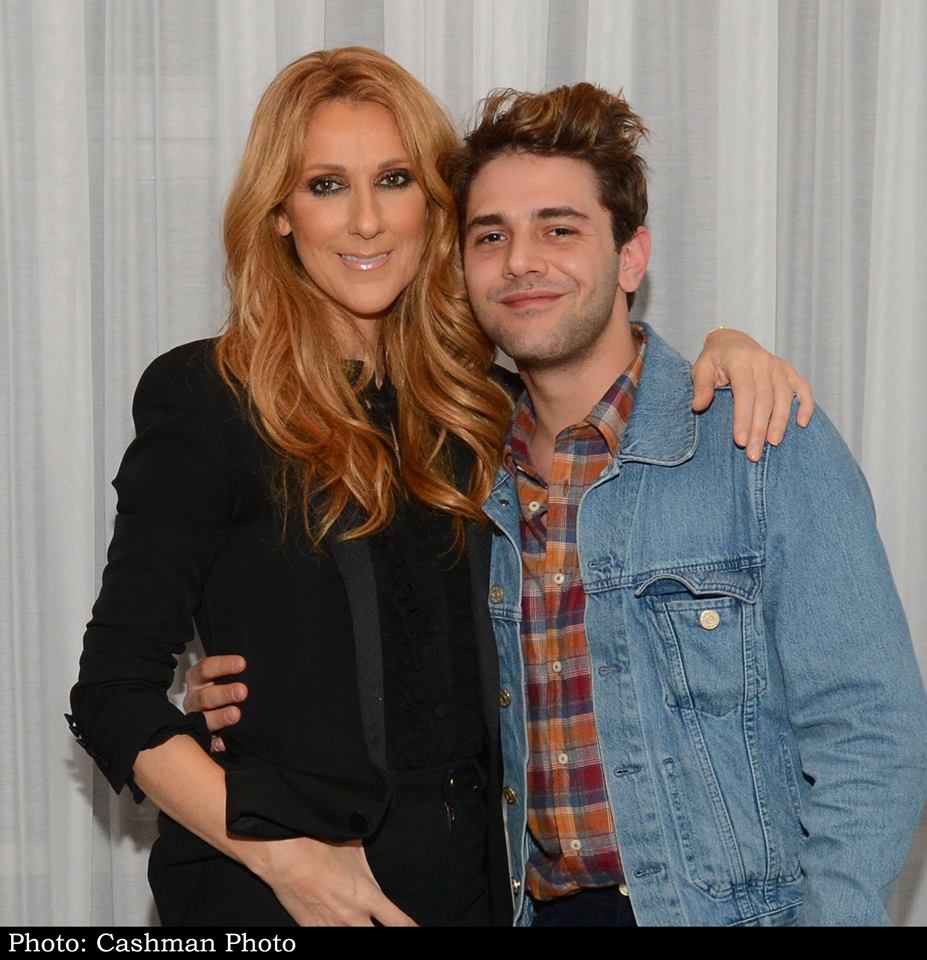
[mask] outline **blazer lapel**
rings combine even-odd
[[[499,674],[498,657],[491,620],[489,614],[488,598],[492,528],[487,524],[468,523],[466,529],[466,543],[470,568],[472,621],[480,676],[482,705],[490,744],[495,744],[499,734]],[[463,492],[468,489],[473,453],[454,437],[450,445],[457,489]]]
[[[325,540],[344,582],[351,611],[356,658],[357,679],[365,740],[371,762],[382,771],[386,769],[384,694],[383,666],[377,591],[373,566],[367,540],[363,538],[348,540],[341,539],[342,535],[354,525],[354,517],[346,516],[351,510],[345,510]]]
[[[481,692],[485,721],[491,744],[495,744],[499,734],[499,674],[498,657],[488,605],[491,541],[491,531],[488,525],[469,524],[467,530],[467,546],[470,566],[472,619],[481,683]]]

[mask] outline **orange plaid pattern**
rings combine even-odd
[[[524,393],[516,408],[504,454],[505,465],[515,478],[521,510],[521,535],[524,571],[522,635],[528,717],[528,827],[534,843],[527,867],[527,887],[535,899],[551,899],[584,888],[618,884],[624,879],[607,795],[592,703],[592,673],[584,627],[585,595],[578,567],[576,520],[581,497],[617,454],[643,367],[646,339],[640,327],[633,328],[640,348],[633,362],[583,421],[561,432],[556,440],[550,482],[546,484],[531,462],[529,444],[535,421],[529,397]]]

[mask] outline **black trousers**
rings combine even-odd
[[[484,773],[476,761],[466,761],[440,768],[389,774],[396,802],[389,811],[381,829],[365,846],[371,868],[386,895],[422,926],[488,925],[490,921],[487,864],[487,808]]]

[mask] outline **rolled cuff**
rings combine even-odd
[[[381,781],[318,776],[282,768],[265,766],[226,770],[227,806],[226,811],[228,831],[237,835],[268,840],[305,836],[332,842],[341,842],[369,837],[377,830],[389,806],[390,796],[387,786]]]
[[[77,742],[95,762],[117,794],[121,792],[123,786],[128,785],[136,802],[140,803],[146,796],[134,782],[133,769],[137,755],[141,750],[154,748],[177,734],[185,734],[194,738],[207,753],[210,745],[210,734],[202,713],[185,714],[165,702],[162,711],[153,725],[150,714],[145,715],[148,721],[142,726],[129,724],[122,726],[118,746],[115,742],[107,745],[107,749],[100,749],[88,740],[72,714],[65,714],[69,727]]]

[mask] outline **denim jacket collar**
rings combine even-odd
[[[694,455],[698,440],[698,420],[691,408],[692,388],[690,365],[656,334],[650,325],[640,322],[648,338],[645,364],[632,412],[617,460],[604,472],[604,477],[611,475],[621,463],[633,461],[672,466],[685,462]],[[502,465],[496,475],[496,489],[511,477]]]
[[[692,394],[692,382],[689,364],[666,344],[649,325],[642,323],[648,338],[648,344],[644,369],[632,412],[618,458],[619,462],[635,461],[671,466],[684,462],[694,456],[698,438],[697,418],[691,408]]]

